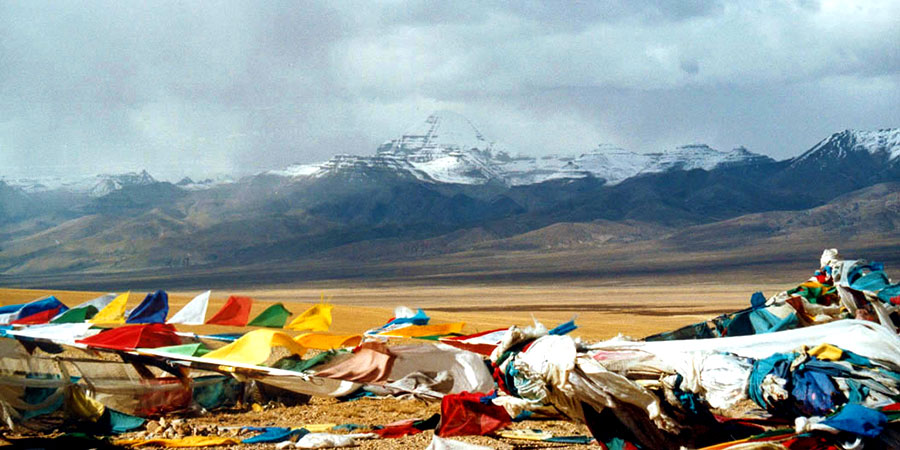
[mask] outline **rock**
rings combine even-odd
[[[160,430],[160,424],[154,421],[148,421],[145,428],[146,428],[146,432],[149,434],[153,434]]]

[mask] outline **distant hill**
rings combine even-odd
[[[235,268],[289,267],[298,261],[314,261],[321,266],[320,276],[395,276],[384,267],[418,267],[410,273],[432,274],[441,270],[517,270],[491,266],[487,261],[537,265],[527,273],[552,272],[555,263],[539,264],[566,252],[576,261],[602,254],[623,261],[653,252],[777,252],[792,246],[840,246],[843,241],[876,246],[896,241],[900,174],[900,130],[838,132],[796,157],[779,162],[741,148],[722,153],[699,143],[657,153],[638,154],[606,145],[581,155],[532,158],[511,155],[487,139],[466,119],[448,112],[430,116],[424,124],[380,146],[375,156],[338,156],[323,164],[290,167],[240,179],[183,180],[177,184],[157,181],[147,172],[93,177],[79,183],[59,181],[0,183],[0,284],[15,284],[17,280],[82,273],[95,277],[107,272],[168,273],[202,270],[220,273]],[[529,255],[524,261],[510,255]]]

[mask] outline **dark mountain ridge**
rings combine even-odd
[[[190,190],[146,176],[122,178],[103,195],[59,191],[27,192],[0,182],[0,236],[6,237],[0,249],[0,272],[8,277],[77,271],[145,270],[194,266],[216,268],[258,264],[273,264],[320,255],[340,259],[342,251],[373,255],[379,251],[397,251],[395,259],[428,257],[465,251],[479,252],[550,248],[597,240],[603,246],[675,236],[667,243],[687,242],[700,246],[700,236],[720,240],[724,237],[701,226],[719,224],[729,230],[729,245],[742,246],[740,235],[761,236],[797,232],[801,228],[729,220],[749,215],[780,211],[804,211],[817,208],[846,194],[881,183],[900,181],[900,132],[894,129],[871,132],[846,131],[834,134],[797,158],[781,161],[751,156],[739,163],[717,163],[711,168],[681,169],[698,163],[680,147],[675,168],[633,176],[613,184],[588,173],[512,186],[497,182],[447,183],[420,179],[385,156],[385,163],[346,161],[318,174],[284,175],[265,173],[234,182]],[[897,233],[892,207],[885,203],[877,216],[879,197],[871,192],[866,214],[886,218],[877,229],[887,238]],[[435,134],[423,164],[463,157],[460,148],[445,151]],[[528,235],[505,246],[493,247],[484,242],[516,238]],[[408,150],[416,141],[405,141],[402,153],[422,156],[422,149]],[[556,244],[520,244],[538,239],[539,235]],[[555,224],[587,224],[558,226],[542,234],[532,234]],[[852,215],[852,210],[836,208],[833,214]],[[475,149],[477,157],[484,159],[490,150]],[[886,194],[884,203],[895,198]],[[705,147],[697,151],[716,152]]]

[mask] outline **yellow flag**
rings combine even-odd
[[[348,347],[354,347],[360,344],[362,340],[362,335],[331,335],[316,333],[306,333],[295,337],[294,340],[305,348],[323,350],[329,350]]]
[[[430,325],[413,325],[381,333],[379,335],[384,336],[407,337],[441,336],[461,332],[465,324],[463,321],[458,323],[454,323]]]
[[[169,448],[192,448],[212,446],[223,446],[240,445],[240,441],[231,437],[205,436],[194,436],[168,439],[164,438],[140,439],[125,439],[115,440],[113,443],[118,446],[125,446],[136,447],[149,446]]]
[[[285,329],[294,330],[327,331],[332,323],[332,313],[333,305],[326,303],[320,303],[310,308],[296,318],[285,327]]]
[[[836,361],[840,360],[843,356],[843,350],[830,344],[824,344],[824,343],[808,351],[809,354],[815,357],[820,360]]]
[[[130,291],[118,296],[111,302],[97,313],[89,322],[95,324],[125,324],[125,314],[126,306],[130,292]]]
[[[79,419],[89,421],[95,422],[102,416],[105,411],[105,406],[101,403],[86,395],[81,386],[77,385],[68,385],[65,390],[65,405],[68,413]]]
[[[306,352],[305,348],[293,340],[291,336],[283,332],[271,329],[257,329],[246,334],[239,339],[227,345],[206,354],[202,358],[218,359],[241,363],[257,365],[267,362],[272,355],[275,347],[283,347],[288,353],[301,356]],[[283,351],[277,351],[274,356],[283,355]]]

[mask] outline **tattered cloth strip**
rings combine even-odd
[[[399,306],[395,308],[394,318],[392,318],[385,324],[379,327],[367,330],[363,333],[367,336],[374,336],[389,331],[413,325],[427,325],[430,319],[421,308],[417,312],[413,312],[411,309],[404,306]]]
[[[370,433],[342,434],[316,433],[310,433],[305,435],[295,443],[291,441],[286,441],[276,444],[275,449],[284,449],[292,446],[296,448],[322,448],[349,447],[358,446],[356,440],[377,438],[378,434]]]
[[[876,448],[896,448],[896,428],[891,432],[883,433],[883,427],[889,425],[883,421],[888,408],[878,411],[870,410],[864,412],[851,407],[843,416],[840,412],[825,420],[812,423],[805,418],[798,418],[794,428],[785,428],[772,430],[746,438],[704,447],[700,450],[723,450],[818,449],[861,448],[863,447],[846,447],[848,434],[838,434],[838,432],[850,433],[865,438],[866,448],[871,444]],[[893,415],[893,420],[890,424],[897,426],[899,417]],[[854,416],[859,413],[859,417]]]
[[[795,419],[795,428],[797,433],[804,433],[816,430],[836,434],[841,431],[861,436],[872,438],[880,436],[888,420],[887,416],[882,412],[856,404],[848,404],[837,413],[829,417],[813,417],[809,418],[799,417]]]
[[[485,331],[474,334],[463,336],[459,336],[443,337],[439,339],[442,343],[486,356],[490,356],[496,346],[501,342],[508,332],[508,328],[497,329]]]
[[[481,401],[487,394],[462,392],[464,393],[443,396],[441,407],[441,422],[435,433],[440,436],[486,435],[498,430],[510,424],[512,419],[504,408],[493,404],[490,400],[486,402]]]
[[[820,345],[812,350],[812,354],[801,351],[789,353],[777,353],[755,362],[749,377],[748,393],[754,401],[774,414],[792,417],[799,416],[822,416],[835,411],[844,403],[858,403],[871,406],[885,403],[885,399],[892,401],[900,400],[900,374],[889,369],[897,366],[886,361],[882,361],[887,367],[852,352],[829,345]],[[846,386],[846,391],[842,391],[838,386]],[[823,359],[814,356],[819,354]]]
[[[390,374],[395,357],[384,344],[375,342],[368,342],[361,345],[352,356],[332,364],[327,364],[316,372],[316,376],[365,383],[378,383],[386,381]]]
[[[157,446],[169,448],[179,448],[202,447],[233,445],[242,443],[235,438],[227,437],[201,436],[189,436],[184,438],[172,439],[128,439],[113,441],[117,445],[122,445],[134,447],[149,446]]]
[[[546,442],[562,443],[577,444],[588,445],[596,440],[590,436],[575,435],[573,436],[556,436],[543,440]]]
[[[485,365],[481,357],[470,352],[464,351],[442,344],[432,344],[430,345],[408,345],[391,347],[391,353],[396,356],[389,378],[392,382],[397,382],[411,375],[418,374],[430,374],[435,382],[444,379],[449,383],[435,384],[429,387],[441,394],[459,393],[464,391],[473,392],[487,392],[494,389],[494,381],[490,372]],[[418,384],[399,383],[393,387],[400,389],[404,387],[412,388],[411,393],[415,393]]]
[[[51,449],[51,448],[74,450],[118,450],[122,448],[103,438],[90,437],[81,432],[77,432],[54,437],[45,437],[13,438],[5,435],[4,439],[10,442],[9,449]]]
[[[306,359],[301,359],[299,356],[295,355],[283,358],[275,362],[272,367],[280,369],[289,370],[297,372],[302,372],[329,361],[340,353],[336,351],[325,351]],[[345,350],[340,352],[347,352]]]
[[[493,450],[491,447],[481,446],[454,440],[442,438],[435,434],[433,437],[431,442],[425,450]]]
[[[296,436],[302,437],[311,431],[304,428],[272,427],[245,427],[241,430],[250,431],[262,431],[261,434],[243,440],[242,442],[246,444],[265,443],[275,443],[289,440]]]
[[[314,433],[321,433],[332,430],[339,425],[333,423],[316,423],[312,424],[305,424],[300,427]]]
[[[145,423],[144,419],[120,412],[108,407],[86,395],[80,385],[70,385],[65,388],[65,410],[71,416],[85,422],[81,424],[82,430],[103,433],[112,433],[117,434],[126,432],[140,427]]]
[[[402,324],[427,325],[431,318],[421,309],[419,309],[414,313],[411,309],[404,306],[399,306],[395,308],[394,315],[395,317],[388,322],[390,324]]]
[[[553,434],[539,429],[518,429],[514,430],[501,430],[496,433],[498,436],[509,439],[536,441],[544,441],[553,437]]]
[[[433,414],[430,418],[425,420],[414,419],[410,419],[394,422],[372,431],[383,438],[397,438],[420,433],[425,430],[430,430],[435,429],[439,422],[441,417],[439,414]]]

